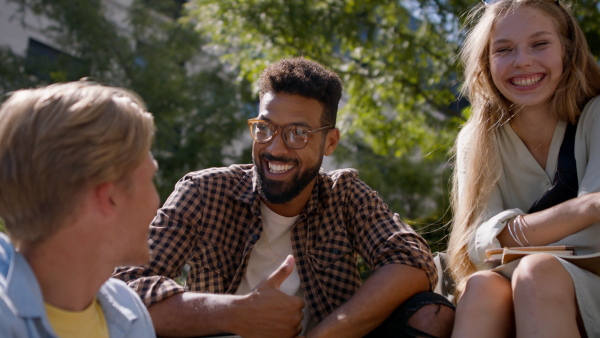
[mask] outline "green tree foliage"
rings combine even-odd
[[[256,96],[250,92],[265,65],[280,58],[302,55],[321,62],[339,73],[345,83],[345,94],[338,124],[342,131],[342,143],[334,155],[341,166],[357,167],[362,178],[379,192],[394,211],[425,235],[434,250],[442,249],[447,232],[443,225],[449,221],[447,196],[449,171],[448,152],[461,122],[464,104],[456,100],[461,78],[455,56],[461,41],[461,14],[476,3],[464,0],[191,0],[183,17],[178,21],[180,5],[185,1],[136,0],[128,18],[131,29],[124,31],[104,16],[106,10],[100,0],[71,1],[67,0],[9,0],[21,4],[25,16],[28,9],[55,19],[48,32],[56,37],[56,44],[69,54],[62,61],[26,60],[5,49],[0,49],[0,88],[2,92],[25,87],[91,76],[106,84],[128,87],[141,94],[156,117],[158,131],[155,152],[161,166],[158,182],[163,200],[172,189],[174,182],[188,171],[235,161],[248,162],[251,156],[247,148],[240,157],[222,153],[245,127],[244,120],[255,113]],[[575,9],[594,54],[600,56],[600,17],[597,0],[578,0]],[[200,65],[196,71],[189,68],[192,64]]]
[[[464,34],[461,28],[465,11],[475,4],[472,0],[403,0],[399,1],[377,0],[189,0],[183,21],[194,25],[199,32],[210,38],[212,46],[224,51],[223,58],[239,69],[248,82],[253,82],[267,63],[285,57],[302,56],[319,61],[339,73],[345,84],[344,104],[338,124],[343,133],[341,146],[334,155],[340,163],[359,169],[361,178],[377,190],[396,212],[422,233],[436,249],[443,248],[447,229],[443,226],[449,221],[448,204],[449,153],[460,124],[464,122],[463,109],[469,104],[458,98],[460,74],[456,60],[456,55]],[[599,51],[600,18],[597,0],[581,0],[575,8],[595,54]]]
[[[456,39],[452,40],[449,33],[457,30],[455,21],[431,14],[437,9],[432,1],[410,10],[403,2],[382,0],[363,1],[321,0],[243,0],[231,1],[209,0],[191,0],[187,6],[186,22],[193,23],[198,30],[210,38],[212,44],[227,51],[224,58],[236,66],[249,81],[254,81],[267,63],[284,57],[305,56],[327,65],[340,74],[344,82],[347,101],[341,126],[345,132],[359,134],[376,153],[399,156],[412,153],[417,146],[427,153],[442,147],[442,158],[454,133],[447,133],[448,117],[457,117],[461,113],[452,107],[457,81],[453,60],[457,46]],[[418,9],[423,13],[419,18],[415,14]]]
[[[449,220],[447,199],[449,170],[448,153],[461,123],[463,108],[468,104],[458,99],[460,72],[457,68],[456,55],[462,39],[461,24],[464,17],[460,15],[474,5],[474,1],[456,0],[402,0],[398,1],[378,0],[189,0],[183,20],[209,38],[212,45],[225,51],[223,58],[235,66],[249,82],[254,82],[266,64],[280,58],[302,56],[319,61],[336,71],[344,80],[345,100],[338,124],[343,133],[343,144],[334,154],[339,162],[358,168],[361,177],[381,194],[393,209],[400,212],[435,243],[444,237],[445,231],[429,234],[433,227],[440,227]],[[598,38],[600,17],[596,0],[581,0],[576,9],[592,45]],[[594,47],[596,55],[600,44]]]
[[[448,211],[448,183],[450,172],[448,166],[436,161],[426,160],[420,155],[398,157],[391,155],[381,155],[376,153],[366,144],[361,140],[352,139],[337,147],[336,156],[344,158],[355,158],[351,165],[359,171],[359,176],[377,191],[392,210],[399,213],[402,219],[414,228],[427,239],[433,251],[445,250],[448,231],[446,224],[450,221],[450,215]]]
[[[205,41],[190,28],[172,19],[180,8],[180,1],[134,1],[126,23],[113,22],[105,13],[107,9],[100,0],[73,1],[65,0],[12,0],[21,4],[21,15],[42,14],[54,20],[47,30],[60,50],[69,52],[64,57],[72,60],[24,59],[7,50],[0,51],[0,90],[7,91],[50,83],[76,80],[82,77],[90,77],[102,83],[130,88],[141,95],[154,115],[158,130],[154,153],[160,164],[158,182],[159,190],[163,199],[171,192],[176,181],[186,172],[206,167],[222,165],[226,162],[238,161],[237,155],[222,152],[236,138],[244,126],[243,121],[252,115],[256,106],[248,94],[247,85],[236,81],[235,73],[227,71],[215,55],[202,51]],[[79,66],[75,70],[72,66],[74,62]]]
[[[438,230],[448,221],[447,182],[449,171],[445,163],[460,121],[461,107],[457,102],[458,78],[454,60],[459,43],[458,19],[446,8],[434,1],[415,2],[378,0],[362,1],[332,0],[243,0],[231,1],[209,0],[190,0],[184,20],[210,39],[212,45],[225,51],[223,58],[238,68],[249,82],[253,82],[267,63],[286,57],[303,56],[319,61],[337,72],[343,79],[345,96],[338,124],[342,131],[342,143],[334,155],[340,165],[358,168],[361,178],[378,191],[391,208],[427,237],[430,243],[443,243],[444,229]]]
[[[590,48],[596,59],[600,58],[600,1],[596,0],[578,0],[573,7],[581,27],[585,34]]]

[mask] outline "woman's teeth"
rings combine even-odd
[[[543,74],[536,74],[538,75],[526,76],[528,77],[513,78],[509,81],[513,84],[517,86],[530,86],[538,82],[543,78]]]

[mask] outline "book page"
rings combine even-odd
[[[600,276],[600,252],[587,255],[570,255],[552,254],[555,256],[565,260],[581,268],[589,271],[599,276]],[[530,252],[523,251],[515,253],[509,253],[506,257],[504,263],[498,267],[491,270],[501,274],[510,279],[518,263],[518,259],[529,254],[538,253],[540,252]]]
[[[525,255],[539,253],[547,253],[559,256],[574,256],[575,254],[573,248],[563,247],[524,247],[520,248],[508,248],[504,249],[501,261],[503,265],[515,259],[520,258]]]

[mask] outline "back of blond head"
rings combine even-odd
[[[83,188],[104,182],[121,180],[141,164],[149,152],[154,136],[154,123],[143,102],[137,95],[124,89],[104,86],[81,81],[14,92],[0,108],[0,216],[4,220],[8,234],[15,240],[41,241],[62,226],[78,207],[78,197]]]
[[[449,241],[450,268],[457,282],[458,292],[462,290],[467,277],[476,270],[468,256],[468,243],[473,237],[477,227],[482,221],[483,208],[500,176],[497,154],[494,148],[495,130],[510,120],[521,108],[513,104],[502,95],[494,84],[490,73],[489,54],[489,43],[494,24],[499,18],[514,12],[525,6],[539,10],[553,21],[560,37],[564,53],[563,64],[563,72],[556,91],[549,101],[550,112],[561,120],[576,123],[583,108],[590,99],[600,94],[600,67],[592,55],[584,35],[568,5],[559,1],[541,0],[499,0],[490,5],[480,4],[473,8],[467,15],[467,35],[461,50],[460,55],[464,70],[464,80],[463,93],[471,102],[471,116],[464,127],[459,138],[461,144],[469,148],[455,160],[465,162],[467,180],[459,190],[457,169],[453,178],[452,203],[454,219],[452,232]]]

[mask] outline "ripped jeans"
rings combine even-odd
[[[421,292],[409,298],[396,309],[382,324],[364,337],[371,338],[390,338],[394,337],[417,338],[438,338],[434,336],[412,327],[408,323],[409,319],[420,309],[425,306],[431,304],[436,304],[440,306],[446,306],[454,310],[455,306],[445,297],[433,292]]]

